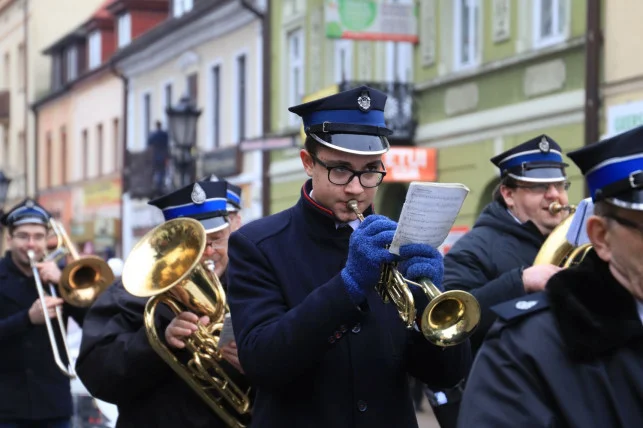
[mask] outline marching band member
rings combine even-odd
[[[8,230],[9,249],[0,261],[0,367],[0,427],[47,427],[63,428],[70,427],[70,419],[73,413],[70,381],[59,369],[52,355],[52,347],[45,325],[45,317],[52,319],[57,318],[56,307],[61,305],[66,324],[69,315],[81,326],[86,309],[72,306],[57,297],[45,296],[46,308],[42,308],[27,251],[34,251],[36,260],[41,260],[46,253],[50,214],[41,206],[31,199],[26,199],[3,216],[0,221]],[[43,284],[58,284],[62,273],[54,260],[37,264],[38,271]],[[65,349],[59,330],[55,330],[58,350]],[[60,355],[66,365],[67,356],[64,352]]]
[[[289,109],[302,117],[307,135],[305,146],[300,155],[306,174],[311,178],[303,186],[299,203],[283,212],[251,222],[232,234],[230,239],[229,302],[241,363],[256,392],[253,413],[253,425],[263,428],[291,426],[304,427],[418,427],[408,384],[407,372],[433,386],[443,387],[456,384],[470,366],[469,342],[444,349],[431,344],[416,330],[406,330],[393,304],[384,304],[374,289],[378,281],[381,263],[398,260],[388,249],[398,224],[383,216],[374,214],[371,204],[385,173],[382,157],[389,147],[384,119],[385,93],[363,86]],[[426,245],[415,244],[402,247],[399,269],[409,280],[427,276],[439,287],[443,268],[441,256],[437,250]],[[366,220],[361,224],[346,203],[355,199]]]
[[[500,319],[491,330],[478,355],[466,387],[459,419],[460,427],[594,427],[643,427],[643,264],[640,259],[643,247],[643,126],[630,131],[568,153],[584,175],[594,203],[594,212],[586,224],[587,235],[593,247],[578,266],[560,271],[550,279],[544,292],[522,297],[493,307]]]
[[[549,234],[567,216],[566,212],[551,213],[548,208],[553,201],[564,205],[568,203],[567,191],[569,184],[566,175],[560,147],[553,139],[544,134],[508,150],[492,158],[491,162],[499,169],[501,181],[494,191],[493,201],[486,206],[470,232],[457,241],[444,258],[445,267],[444,286],[446,290],[460,289],[471,293],[480,302],[481,312],[480,324],[470,339],[474,356],[496,317],[489,309],[493,305],[542,290],[550,277],[561,268],[553,265],[531,266],[539,250]],[[429,398],[436,416],[443,428],[455,427],[463,385],[442,391],[429,391]]]
[[[118,405],[119,414],[117,427],[221,427],[225,426],[217,416],[151,347],[147,337],[143,317],[144,309],[148,299],[133,296],[126,291],[120,280],[100,296],[87,315],[76,371],[93,397]],[[207,233],[207,246],[202,258],[215,261],[215,273],[221,278],[228,264],[227,243],[230,232],[226,208],[226,182],[199,182],[148,202],[162,210],[166,221],[179,217],[191,217],[201,221]],[[184,312],[176,316],[162,304],[158,309],[160,331],[165,331],[164,338],[167,346],[176,349],[184,348],[183,339],[197,329],[197,322],[208,324],[207,317],[198,318],[195,314]],[[233,371],[232,366],[241,371],[235,349],[230,344],[221,350],[228,362],[226,369]]]

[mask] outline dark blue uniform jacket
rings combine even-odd
[[[456,347],[442,349],[432,345],[418,332],[405,329],[393,304],[385,305],[373,290],[368,296],[368,302],[362,311],[351,302],[340,274],[348,255],[349,234],[337,228],[332,213],[310,199],[311,182],[307,181],[298,204],[288,210],[250,223],[231,235],[230,243],[230,264],[228,270],[229,302],[241,363],[250,381],[258,389],[253,414],[253,425],[262,428],[281,427],[418,427],[407,381],[407,372],[434,387],[447,387],[456,384],[470,366],[470,351],[468,342]]]
[[[635,300],[612,276],[607,265],[592,251],[579,266],[561,271],[550,279],[546,291],[504,303],[494,308],[501,317],[491,330],[476,359],[464,395],[458,421],[461,428],[567,427],[574,428],[601,427],[643,427],[643,324],[637,312]]]
[[[497,317],[490,310],[491,306],[525,295],[521,272],[523,268],[531,266],[546,237],[530,222],[519,224],[500,203],[494,201],[485,208],[470,232],[457,241],[453,247],[444,257],[445,270],[443,283],[445,290],[464,290],[474,295],[480,304],[482,313],[479,325],[471,338],[471,344],[474,355],[479,348],[486,334]]]
[[[8,251],[0,262],[0,350],[0,421],[23,419],[37,420],[55,418],[69,418],[72,414],[72,402],[70,388],[70,381],[55,364],[50,343],[45,325],[32,325],[28,316],[29,309],[38,298],[38,293],[33,277],[27,277],[18,269],[11,258]],[[82,326],[85,309],[73,307],[65,303],[63,309],[65,321],[71,316]],[[57,321],[52,320],[61,358],[67,363],[65,351]],[[47,293],[49,289],[48,284],[43,284]]]

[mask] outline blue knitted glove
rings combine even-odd
[[[350,240],[348,258],[345,266],[340,273],[353,302],[358,305],[364,302],[368,290],[373,289],[379,279],[381,263],[390,262],[396,259],[395,255],[389,252],[386,246],[391,243],[397,227],[397,223],[381,215],[369,215],[352,234]]]
[[[443,291],[442,282],[444,270],[443,257],[438,250],[426,244],[409,244],[400,247],[400,256],[403,260],[398,265],[398,269],[403,276],[408,279],[416,282],[422,278],[429,278],[439,290]]]

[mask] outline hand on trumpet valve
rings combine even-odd
[[[40,325],[45,324],[45,311],[48,318],[53,319],[57,317],[56,310],[56,306],[61,306],[64,302],[64,300],[60,298],[56,298],[49,296],[44,297],[46,306],[43,311],[43,308],[40,299],[38,299],[33,303],[28,312],[30,322],[34,325]]]
[[[369,215],[352,234],[350,240],[348,258],[341,275],[351,298],[357,304],[362,304],[366,296],[367,292],[375,287],[379,278],[381,264],[394,261],[397,257],[388,251],[387,247],[391,242],[398,224],[384,216],[376,215]]]
[[[198,330],[198,325],[207,326],[210,321],[208,316],[199,317],[193,313],[189,312],[182,312],[175,316],[165,330],[165,338],[168,345],[173,348],[182,349],[185,347],[185,339]]]
[[[47,261],[45,262],[37,263],[36,268],[38,269],[41,280],[44,284],[51,283],[55,284],[59,284],[61,276],[61,271],[57,265],[54,261]]]
[[[443,257],[438,250],[426,244],[409,244],[400,247],[400,256],[401,260],[398,265],[398,269],[403,276],[412,281],[417,281],[423,278],[428,278],[441,291],[443,291],[442,282],[444,270]]]

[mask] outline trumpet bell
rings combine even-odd
[[[59,290],[62,298],[68,303],[74,306],[81,307],[89,307],[96,300],[98,296],[114,282],[115,277],[109,265],[99,257],[95,256],[85,256],[85,257],[72,261],[63,269],[59,286]]]
[[[451,290],[440,294],[429,302],[422,315],[421,324],[422,333],[428,341],[443,347],[453,346],[461,343],[469,337],[477,327],[480,317],[480,307],[478,301],[469,293],[457,290]]]

